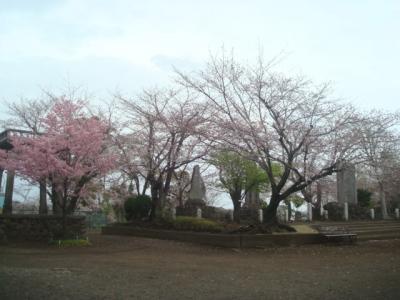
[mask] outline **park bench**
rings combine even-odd
[[[328,241],[333,242],[337,242],[352,243],[356,242],[357,238],[357,234],[351,233],[326,233],[328,234],[323,234],[324,238]]]

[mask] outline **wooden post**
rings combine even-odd
[[[4,169],[0,168],[0,193],[1,191],[2,185],[2,181]]]
[[[12,214],[12,202],[13,194],[14,180],[15,172],[13,171],[7,170],[7,176],[5,192],[5,196],[3,210],[3,214],[7,215]]]

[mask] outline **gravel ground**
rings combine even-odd
[[[400,240],[366,242],[351,246],[323,246],[319,245],[248,250],[225,249],[167,241],[129,237],[105,236],[95,233],[90,236],[93,246],[85,248],[59,248],[52,246],[25,244],[0,246],[0,299],[400,299]]]

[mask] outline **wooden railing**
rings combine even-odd
[[[30,136],[35,134],[31,131],[18,129],[7,129],[0,133],[0,149],[2,145],[7,145],[7,144],[11,145],[11,140],[13,136]]]

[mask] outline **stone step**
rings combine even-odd
[[[400,234],[400,230],[382,229],[376,229],[374,230],[365,230],[351,231],[351,232],[356,234],[360,236],[362,235],[377,234],[385,234],[387,233]]]
[[[386,221],[381,220],[379,221],[347,221],[333,222],[319,222],[315,224],[334,226],[340,226],[344,225],[349,226],[354,226],[373,225],[381,226],[395,224],[400,224],[400,221],[394,220]]]
[[[357,238],[358,241],[375,240],[395,239],[400,239],[400,233],[388,233],[384,234],[374,234],[362,235],[358,235]]]
[[[322,226],[328,226],[336,227],[340,229],[343,228],[346,232],[357,234],[357,239],[360,240],[388,239],[393,239],[400,238],[400,222],[396,221],[390,221],[383,220],[379,221],[370,221],[348,222],[330,222],[318,223]]]
[[[398,225],[390,225],[380,226],[374,225],[356,226],[342,226],[345,228],[349,230],[366,230],[383,229],[394,229],[392,230],[400,229],[400,224]]]

